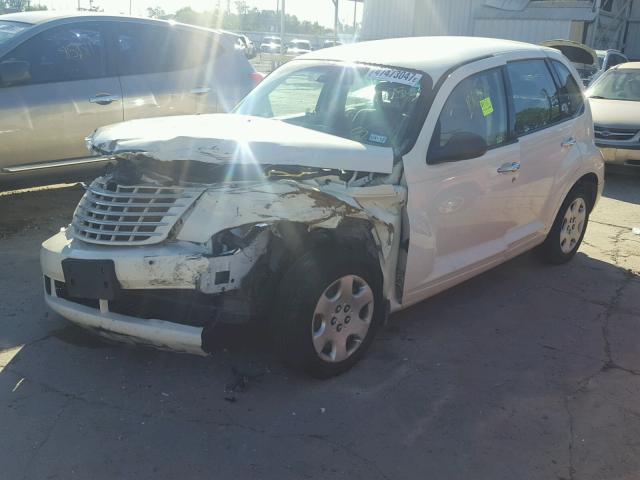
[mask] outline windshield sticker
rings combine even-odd
[[[369,136],[369,141],[381,144],[385,144],[386,143],[388,138],[387,136],[371,133]]]
[[[413,87],[418,86],[423,74],[420,74],[404,70],[394,69],[371,69],[368,73],[368,78],[375,80],[386,81],[408,85]]]
[[[486,97],[486,98],[480,100],[480,106],[484,117],[486,117],[492,113],[494,111],[490,97]]]

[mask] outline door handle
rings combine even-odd
[[[577,143],[575,138],[571,137],[562,142],[561,145],[562,148],[569,148],[573,146]]]
[[[497,170],[498,173],[512,173],[516,172],[520,169],[520,165],[521,166],[519,162],[507,162],[500,166]]]
[[[190,90],[191,95],[192,94],[197,95],[204,95],[209,93],[211,89],[210,87],[196,87]]]
[[[99,93],[94,96],[89,98],[89,102],[101,105],[107,105],[119,100],[119,96],[107,93]]]

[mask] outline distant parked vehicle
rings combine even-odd
[[[234,48],[235,37],[218,31],[155,20],[87,14],[65,15],[54,12],[28,12],[0,16],[0,169],[3,174],[28,174],[55,167],[75,167],[102,159],[88,158],[84,138],[98,127],[135,118],[228,111],[253,88],[261,78],[243,55]]]
[[[311,44],[308,40],[294,39],[289,44],[287,51],[287,53],[296,56],[311,52],[312,50]]]
[[[342,43],[341,41],[331,40],[325,40],[323,43],[323,48],[328,48],[342,45]]]
[[[268,36],[263,38],[262,44],[260,46],[260,51],[263,53],[280,53],[283,46],[281,39],[277,37]],[[286,46],[284,50],[286,51]]]
[[[252,59],[257,55],[256,48],[253,42],[245,35],[240,35],[238,40],[243,49],[245,55],[248,59]]]
[[[640,62],[632,62],[617,65],[605,72],[591,87],[587,92],[593,116],[595,140],[608,164],[635,167],[640,167]]]
[[[600,77],[604,72],[617,65],[628,62],[629,60],[626,55],[621,52],[617,50],[610,49],[608,50],[596,50],[598,61],[599,70],[592,76],[590,83],[592,83]]]
[[[543,45],[560,50],[573,64],[578,71],[582,81],[585,86],[589,85],[610,68],[621,63],[627,62],[628,58],[623,54],[616,50],[594,50],[590,47],[581,43],[568,40],[550,40],[541,43]]]

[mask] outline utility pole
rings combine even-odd
[[[334,5],[334,41],[337,42],[338,40],[338,36],[339,14],[339,0],[332,0],[332,1]]]
[[[280,27],[281,49],[281,54],[284,54],[285,48],[285,0],[281,0],[280,21]]]
[[[129,15],[132,15],[132,0],[129,0]]]
[[[356,30],[356,25],[357,7],[357,0],[354,0],[354,9],[353,22],[353,26],[354,36],[355,38]]]

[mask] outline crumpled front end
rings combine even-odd
[[[41,254],[46,299],[51,308],[75,323],[116,339],[190,353],[202,353],[208,350],[206,340],[218,323],[241,323],[268,318],[275,286],[291,261],[304,250],[326,242],[357,242],[380,267],[385,282],[385,296],[395,303],[396,279],[401,211],[405,201],[405,189],[387,176],[361,175],[319,170],[292,173],[271,169],[263,175],[242,175],[232,180],[227,170],[222,181],[218,169],[212,177],[200,171],[196,174],[185,172],[186,162],[155,162],[145,159],[120,159],[115,169],[92,183],[77,208],[70,226],[43,243]]]

